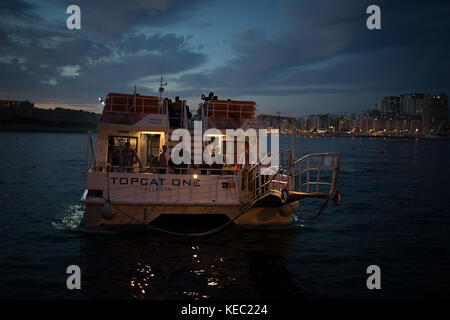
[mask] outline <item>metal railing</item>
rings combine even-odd
[[[189,174],[201,176],[206,175],[236,175],[241,171],[234,168],[222,168],[190,167],[176,167],[178,166],[171,167],[149,166],[136,166],[138,165],[128,166],[114,165],[106,164],[102,165],[97,162],[92,162],[91,166],[89,171],[104,172],[116,172],[139,173],[145,173],[168,174]]]
[[[290,169],[290,175],[292,178],[291,186],[290,190],[300,192],[309,193],[313,192],[334,193],[338,175],[341,169],[342,158],[340,153],[317,153],[307,155],[295,161]]]
[[[210,106],[212,107],[207,109],[206,116],[210,116],[213,117],[218,116],[219,112],[223,116],[224,114],[227,118],[231,117],[231,114],[238,114],[240,119],[244,115],[251,119],[255,118],[256,112],[256,104],[231,102],[226,101],[210,100],[205,104],[209,107]]]
[[[279,167],[273,174],[267,175],[261,174],[261,171],[269,167],[263,165],[263,160],[272,155],[269,153],[256,164],[250,167],[243,177],[244,190],[248,191],[248,202],[253,202],[261,198],[266,194],[270,192],[277,192],[284,198],[283,191],[286,190],[286,196],[291,192],[298,192],[306,196],[320,193],[324,195],[329,194],[331,195],[335,193],[337,180],[341,167],[342,162],[340,153],[320,153],[307,155],[293,162],[292,163],[291,150],[282,150],[279,156]]]
[[[290,150],[283,150],[279,152],[279,166],[273,174],[261,174],[262,171],[274,169],[263,164],[265,159],[271,156],[271,152],[268,153],[255,164],[251,166],[249,170],[244,175],[244,188],[248,193],[248,202],[252,202],[262,197],[267,193],[271,191],[279,192],[281,195],[284,190],[288,190],[290,180],[287,174],[290,163]]]
[[[144,112],[146,108],[156,108],[157,110],[156,114],[167,114],[167,107],[164,106],[164,101],[161,101],[156,105],[150,103],[146,104],[145,101],[151,102],[155,101],[155,98],[145,98],[141,96],[136,96],[136,106],[134,106],[134,97],[114,96],[108,96],[106,99],[106,107],[110,109],[110,111],[115,111],[113,107],[120,107],[126,109],[126,112],[140,112],[138,111]],[[121,101],[125,100],[125,103],[119,103],[118,100]]]

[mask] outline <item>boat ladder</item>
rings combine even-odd
[[[263,164],[266,157],[271,156],[268,154],[257,163],[251,166],[249,170],[244,173],[243,189],[246,193],[246,203],[252,205],[270,194],[280,198],[283,203],[288,203],[300,200],[304,198],[329,198],[338,203],[340,195],[336,188],[337,179],[341,170],[342,158],[340,153],[321,153],[309,154],[294,161],[292,159],[290,150],[280,151],[279,159],[281,164],[277,167],[270,167]],[[271,170],[270,174],[262,174],[266,170]]]

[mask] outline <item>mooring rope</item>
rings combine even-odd
[[[248,202],[243,208],[241,208],[239,213],[237,216],[216,228],[204,232],[196,233],[186,233],[176,232],[169,230],[160,228],[153,226],[133,217],[113,204],[110,200],[110,196],[109,173],[109,169],[107,166],[107,199],[105,204],[109,204],[109,205],[117,210],[121,213],[139,224],[144,226],[149,229],[177,236],[189,236],[191,237],[204,236],[212,234],[218,232],[227,226],[232,223],[248,210],[259,198],[257,197]]]
[[[330,197],[328,197],[325,202],[324,202],[319,210],[313,217],[307,218],[303,218],[302,215],[294,213],[296,214],[293,214],[302,220],[307,222],[311,222],[317,219],[317,218],[324,213],[327,208]]]
[[[192,237],[196,237],[209,235],[220,231],[232,223],[241,216],[255,203],[261,198],[257,196],[246,204],[240,211],[238,215],[232,219],[221,225],[208,231],[196,233],[190,233],[176,232],[169,230],[153,226],[142,221],[132,216],[123,210],[114,205],[110,200],[109,172],[107,167],[107,196],[106,203],[130,219],[141,225],[142,225],[151,230],[177,236]],[[318,213],[311,218],[306,219],[297,214],[297,216],[304,221],[308,222],[313,221],[319,217],[327,208],[330,197],[328,197],[319,210]]]

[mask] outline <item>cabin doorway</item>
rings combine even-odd
[[[162,137],[160,133],[142,133],[141,136],[141,147],[142,145],[141,154],[141,159],[145,166],[149,166],[158,167],[158,156],[160,152],[162,140]]]

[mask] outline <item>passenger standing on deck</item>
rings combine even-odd
[[[214,96],[214,93],[212,92],[211,91],[207,97],[206,98],[203,94],[202,97],[202,99],[206,101],[212,100]]]
[[[130,142],[126,142],[125,146],[127,147],[122,151],[121,156],[121,163],[122,167],[128,171],[132,171],[132,167],[136,161],[139,162],[139,166],[142,167],[141,161],[140,160],[135,150],[131,149],[131,147]]]
[[[173,109],[175,112],[179,112],[181,116],[182,106],[183,106],[182,102],[179,97],[180,96],[176,96],[175,98],[175,102],[173,104]]]

